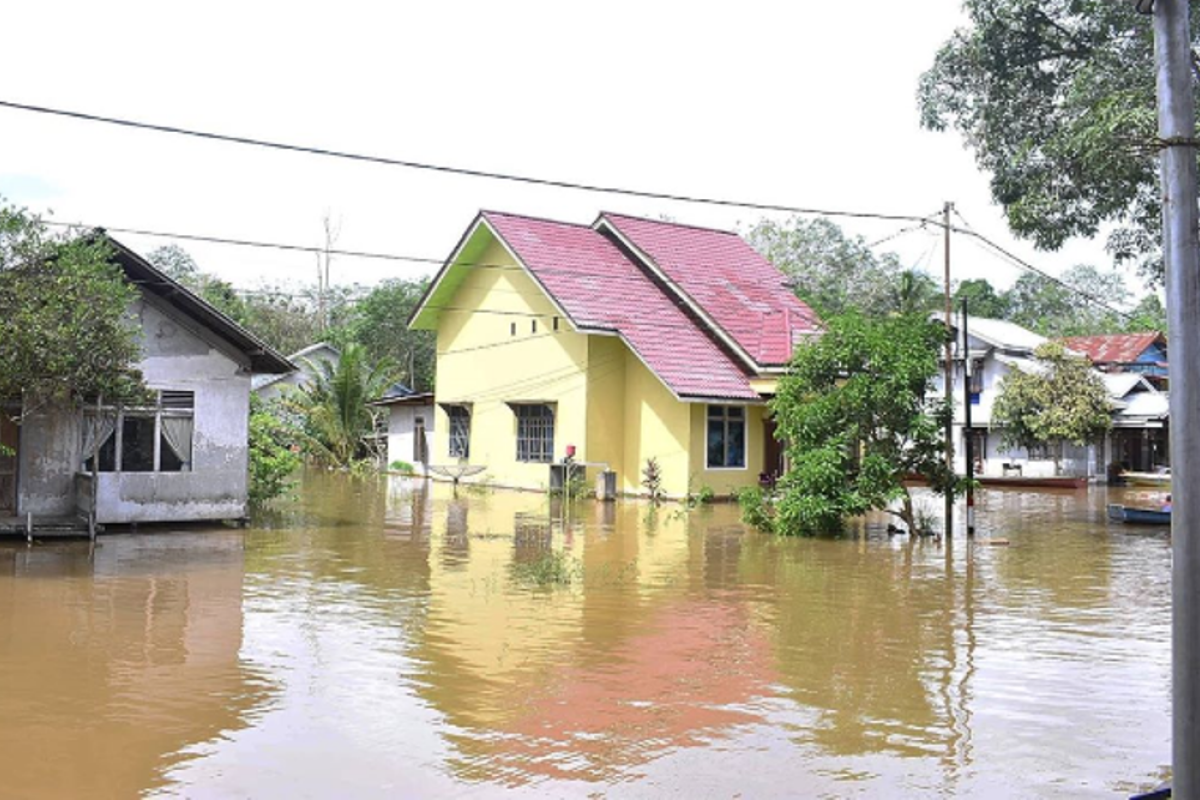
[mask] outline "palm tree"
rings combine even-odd
[[[370,455],[369,437],[374,433],[379,411],[367,403],[381,396],[392,385],[395,369],[390,361],[385,360],[373,365],[368,363],[365,348],[358,344],[349,344],[342,350],[336,363],[324,360],[307,363],[314,380],[299,391],[293,401],[294,408],[303,416],[306,442],[310,452],[317,460],[330,466],[343,467]]]

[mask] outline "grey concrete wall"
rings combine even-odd
[[[100,476],[97,504],[98,521],[105,523],[231,519],[247,514],[249,369],[245,359],[225,343],[187,319],[175,315],[148,298],[136,303],[130,312],[141,323],[143,358],[139,365],[151,389],[191,391],[195,393],[192,470],[185,473],[105,473]],[[62,515],[75,513],[75,475],[81,465],[81,414],[76,408],[27,411],[20,433],[18,514]]]
[[[243,517],[247,514],[249,369],[243,358],[188,320],[178,318],[147,299],[134,308],[141,323],[144,357],[140,364],[146,383],[151,389],[193,391],[195,399],[192,469],[188,472],[168,473],[112,473],[100,475],[97,518],[103,523],[229,519]]]
[[[18,486],[17,511],[21,516],[26,514],[60,516],[73,514],[75,506],[74,476],[77,469],[81,434],[79,417],[73,408],[46,407],[38,409],[27,409],[22,420],[18,460]]]

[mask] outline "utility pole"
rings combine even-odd
[[[974,434],[972,429],[971,408],[972,403],[971,388],[972,367],[969,349],[968,324],[968,302],[965,295],[962,300],[962,352],[964,379],[964,444],[966,487],[966,511],[965,522],[967,537],[975,536],[974,503]]]
[[[1172,687],[1172,748],[1173,796],[1187,799],[1200,798],[1200,570],[1200,492],[1192,490],[1200,479],[1200,238],[1197,202],[1197,147],[1188,0],[1134,0],[1138,11],[1153,13],[1163,206],[1163,245],[1171,363],[1170,388],[1170,436],[1173,494],[1172,523]]]
[[[1200,238],[1198,212],[1195,115],[1191,69],[1192,63],[1188,0],[1132,0],[1137,12],[1153,15],[1163,206],[1163,248],[1171,362],[1170,409],[1170,439],[1173,487],[1172,538],[1172,797],[1200,799],[1200,569],[1200,542],[1195,535],[1200,519],[1200,494],[1189,490],[1200,476]]]
[[[953,394],[952,390],[953,378],[953,338],[950,334],[952,321],[952,305],[950,271],[950,215],[954,204],[946,201],[943,210],[944,250],[944,322],[946,333],[944,349],[944,397],[952,413],[945,429],[944,438],[946,468],[950,474],[954,474],[953,453]],[[952,530],[954,495],[951,489],[947,487],[944,510],[944,532],[946,539],[952,538]]]

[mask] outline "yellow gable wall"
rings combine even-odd
[[[438,356],[436,395],[438,403],[471,402],[470,463],[486,466],[486,476],[498,485],[534,489],[548,485],[549,467],[542,463],[523,463],[516,460],[517,419],[508,402],[549,402],[555,404],[554,460],[562,459],[567,443],[577,444],[579,458],[585,458],[586,410],[586,374],[588,359],[588,336],[570,331],[567,320],[560,320],[558,332],[553,331],[553,319],[558,313],[537,284],[519,268],[503,246],[493,240],[477,259],[479,263],[509,265],[515,269],[472,268],[439,318],[437,342]],[[454,463],[448,454],[449,426],[445,410],[439,404],[435,429],[448,432],[436,438],[434,463]]]

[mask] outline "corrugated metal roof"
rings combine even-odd
[[[1084,354],[1096,364],[1131,364],[1137,362],[1146,349],[1163,339],[1162,334],[1157,332],[1145,332],[1128,334],[1114,334],[1068,337],[1061,340],[1066,347]]]

